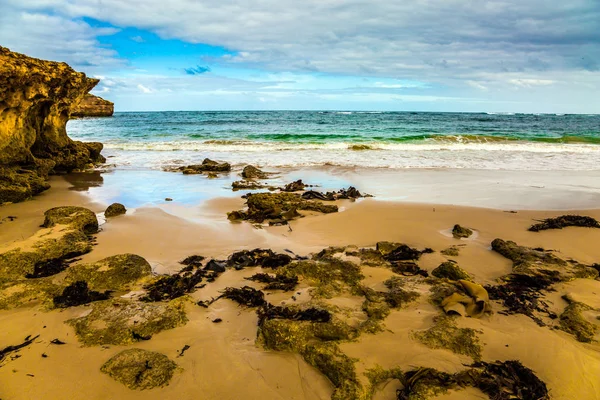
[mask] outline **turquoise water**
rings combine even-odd
[[[68,133],[77,140],[103,142],[110,162],[122,168],[153,169],[201,161],[205,157],[228,161],[234,164],[252,163],[272,167],[288,167],[330,165],[346,167],[383,168],[445,168],[534,170],[600,170],[600,115],[509,114],[461,113],[276,111],[236,112],[171,112],[117,113],[111,118],[89,118],[69,121]]]

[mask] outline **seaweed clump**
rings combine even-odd
[[[160,353],[134,348],[122,351],[109,359],[107,362],[102,365],[101,371],[122,384],[133,390],[137,389],[141,390],[164,386],[168,384],[177,368],[177,364],[164,355]]]
[[[558,217],[545,219],[536,224],[532,225],[528,230],[534,232],[538,232],[543,230],[558,229],[562,229],[566,227],[577,227],[600,228],[600,222],[593,218],[588,216],[570,215],[564,215]]]
[[[64,288],[62,294],[55,296],[53,300],[54,306],[58,308],[66,308],[86,304],[97,301],[106,300],[111,297],[109,290],[102,293],[88,289],[87,281],[78,281]]]
[[[291,291],[298,285],[299,281],[297,276],[291,276],[289,277],[281,275],[274,275],[263,273],[259,273],[245,279],[249,280],[267,284],[264,288],[264,290],[276,290]]]
[[[269,249],[257,249],[251,250],[245,250],[233,253],[229,257],[227,261],[228,266],[235,268],[236,270],[240,270],[246,267],[250,267],[261,266],[265,268],[270,268],[275,269],[287,265],[292,261],[292,257],[286,254],[276,253]]]
[[[426,330],[413,333],[414,338],[428,347],[436,349],[441,348],[449,350],[456,354],[466,355],[477,361],[481,359],[482,346],[475,330],[468,328],[458,328],[453,317],[443,315],[434,318],[434,326]]]
[[[475,387],[488,395],[490,399],[499,400],[519,399],[524,400],[549,400],[548,390],[545,383],[537,377],[533,371],[516,360],[489,362],[477,362],[471,365],[469,369],[453,374],[438,371],[432,368],[426,368],[422,367],[405,372],[400,378],[404,388],[397,391],[397,400],[425,400],[445,392],[450,389],[458,389],[468,387]]]

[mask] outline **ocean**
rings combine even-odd
[[[414,169],[452,169],[536,171],[600,171],[600,115],[543,114],[393,112],[289,111],[231,111],[215,112],[197,111],[193,112],[120,112],[109,118],[83,118],[69,121],[67,128],[69,135],[76,140],[103,142],[110,163],[121,169],[154,169],[201,162],[205,157],[229,162],[234,165],[253,164],[269,168],[332,166],[355,168]]]

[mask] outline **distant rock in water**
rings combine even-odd
[[[82,100],[71,109],[71,117],[109,117],[113,115],[114,111],[114,103],[89,93],[84,96]]]
[[[77,103],[100,81],[75,71],[65,63],[46,61],[33,58],[0,47],[0,125],[0,204],[10,202],[20,202],[51,187],[46,181],[49,174],[66,172],[91,167],[96,163],[102,163],[106,161],[100,154],[103,147],[101,143],[84,143],[72,140],[67,136],[66,125],[69,118],[72,105]]]

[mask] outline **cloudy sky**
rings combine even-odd
[[[541,1],[537,0],[168,0],[0,0],[0,45],[36,57],[62,61],[103,80],[93,92],[114,102],[118,111],[142,110],[307,109],[600,113],[600,0]]]

